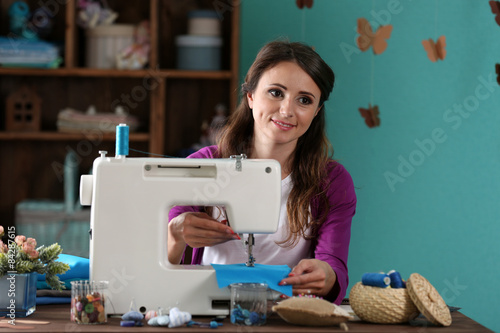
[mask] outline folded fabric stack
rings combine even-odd
[[[14,38],[0,37],[0,66],[7,67],[24,67],[47,68],[58,68],[62,61],[62,59],[59,55],[59,47],[51,43],[45,41]]]
[[[45,281],[45,275],[38,274],[37,289],[37,296],[36,303],[37,305],[50,304],[71,304],[71,281],[85,280],[89,280],[89,259],[71,255],[61,254],[57,261],[67,263],[71,268],[64,274],[58,275],[60,279],[64,284],[65,288],[63,291],[52,290]]]
[[[97,113],[92,106],[85,112],[79,111],[69,108],[64,109],[59,112],[57,122],[58,130],[62,132],[80,132],[83,130],[98,130],[102,132],[107,132],[111,133],[115,132],[117,125],[124,123],[128,125],[130,129],[130,132],[134,132],[139,127],[139,122],[137,118],[124,112],[120,106],[114,113]]]

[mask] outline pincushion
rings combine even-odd
[[[273,312],[277,312],[280,317],[289,323],[297,325],[308,326],[325,326],[340,325],[345,327],[345,322],[353,317],[346,311],[339,306],[319,298],[299,297],[293,297],[280,302],[279,304],[272,307]]]

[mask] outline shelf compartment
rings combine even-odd
[[[41,110],[41,132],[58,132],[57,125],[58,113],[62,110],[68,108],[81,111],[87,110],[90,105],[94,105],[98,113],[112,113],[118,105],[122,106],[127,113],[136,117],[141,122],[137,132],[148,132],[150,123],[150,97],[152,92],[160,86],[152,77],[126,78],[106,77],[108,78],[83,77],[76,80],[72,77],[60,77],[52,75],[44,76],[10,76],[8,80],[3,75],[0,84],[0,131],[6,130],[5,123],[5,111],[4,107],[7,96],[21,87],[26,85],[34,89],[42,99]],[[102,121],[97,129],[104,133],[112,131],[113,123],[106,123]]]

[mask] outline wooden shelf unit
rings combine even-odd
[[[0,68],[0,225],[8,226],[14,224],[15,204],[26,199],[41,199],[64,200],[63,185],[51,166],[55,163],[63,163],[66,153],[71,150],[77,153],[80,173],[87,173],[99,150],[107,150],[111,156],[114,152],[115,134],[97,130],[78,133],[63,133],[58,131],[56,124],[58,111],[68,107],[83,111],[90,105],[95,105],[99,112],[112,112],[113,107],[119,104],[140,120],[141,125],[137,132],[130,133],[130,147],[147,153],[175,156],[199,140],[202,122],[210,119],[218,103],[223,103],[232,111],[238,101],[239,17],[239,0],[166,0],[132,1],[108,0],[108,5],[120,15],[116,23],[137,24],[143,20],[149,20],[151,32],[151,51],[147,68],[140,70],[97,69],[85,67],[85,31],[76,24],[77,14],[77,0],[66,0],[47,3],[53,15],[53,30],[46,40],[62,43],[63,65],[57,69],[15,68]],[[223,41],[222,52],[222,68],[218,71],[199,71],[179,70],[175,68],[176,58],[175,36],[187,33],[188,12],[197,9],[212,9],[219,14]],[[34,88],[42,99],[41,131],[36,132],[10,132],[5,129],[6,99],[9,94],[26,84]],[[15,0],[0,0],[0,35],[7,36],[9,32],[8,8]],[[27,0],[32,11],[46,3],[34,0]],[[130,156],[146,156],[131,150]]]

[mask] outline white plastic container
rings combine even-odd
[[[135,29],[134,25],[120,24],[114,24],[112,25],[108,25],[98,26],[92,29],[88,29],[86,33],[86,52],[86,61],[87,67],[94,68],[107,69],[116,68],[116,57],[119,52],[125,48],[133,44],[134,40],[134,35]]]
[[[188,35],[213,36],[219,36],[221,31],[220,19],[216,11],[208,10],[197,10],[188,12]]]
[[[176,37],[177,55],[177,68],[185,70],[221,70],[221,47],[223,42],[221,37],[209,36],[181,35]]]

